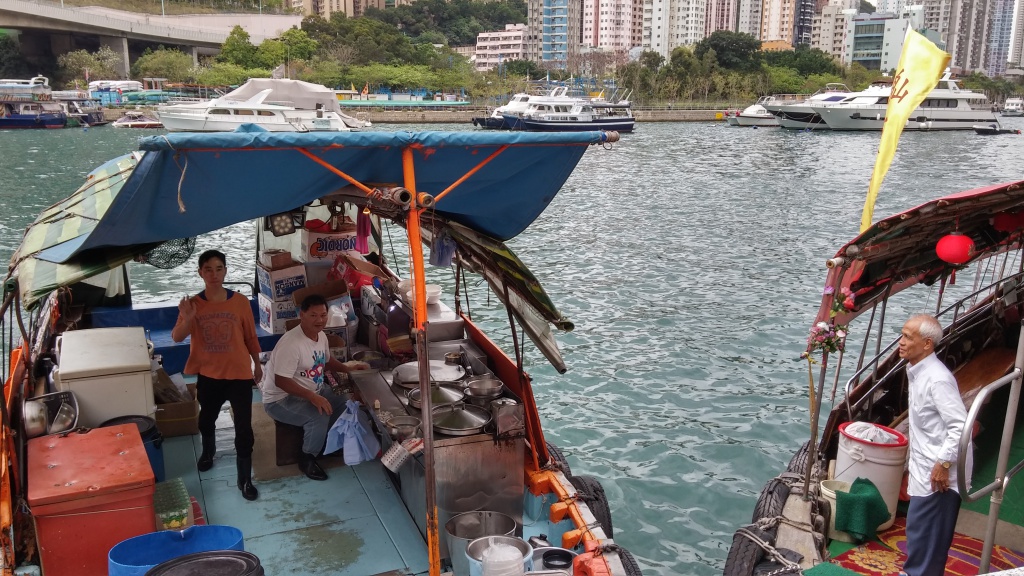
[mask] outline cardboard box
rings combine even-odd
[[[276,270],[270,270],[259,264],[257,268],[257,277],[260,294],[265,296],[274,301],[290,301],[291,295],[296,291],[307,286],[305,267],[300,264]]]
[[[286,323],[290,320],[298,320],[298,310],[295,304],[291,300],[285,301],[274,301],[269,299],[262,293],[258,294],[259,325],[265,331],[274,334],[282,334],[287,331],[287,327]]]
[[[157,427],[163,438],[198,434],[198,417],[199,407],[196,399],[196,384],[188,383],[187,388],[192,400],[180,402],[157,404],[155,417]],[[157,369],[156,374],[161,386],[175,386],[163,369]]]
[[[296,264],[289,251],[281,249],[268,249],[261,252],[259,260],[259,264],[270,270],[276,270],[286,268]]]
[[[335,232],[315,232],[305,229],[300,232],[300,248],[299,261],[306,263],[319,262],[332,263],[336,257],[344,253],[351,252],[357,255],[356,246],[357,233],[354,226],[348,225]]]
[[[361,286],[371,285],[374,277],[386,279],[387,275],[377,266],[358,257],[342,253],[334,262],[334,273],[345,281],[351,294],[360,294]]]
[[[342,296],[348,296],[349,292],[346,283],[341,280],[335,280],[307,286],[292,293],[292,300],[297,308],[305,298],[311,295],[319,295],[325,298],[329,302]]]
[[[316,262],[308,262],[304,264],[306,272],[307,286],[312,286],[326,282],[330,280],[329,276],[333,269],[333,262],[325,262],[320,261]]]

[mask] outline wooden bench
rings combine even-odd
[[[282,423],[274,419],[275,431],[275,454],[277,466],[283,466],[297,463],[301,457],[304,430],[303,427]]]

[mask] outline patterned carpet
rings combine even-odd
[[[899,571],[905,560],[906,541],[905,526],[905,517],[899,516],[890,528],[877,535],[880,542],[872,541],[856,547],[834,558],[833,563],[867,576],[891,576]],[[945,576],[972,576],[977,575],[983,543],[979,540],[958,534],[954,539],[946,566]],[[1024,554],[997,545],[992,551],[991,570],[1007,570],[1024,566]]]

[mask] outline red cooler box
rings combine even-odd
[[[155,531],[155,520],[153,496],[155,478],[137,426],[133,423],[62,435],[54,435],[28,440],[28,501],[34,518],[43,571],[48,576],[87,576],[107,574],[109,549],[125,539]]]

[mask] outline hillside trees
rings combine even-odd
[[[109,47],[103,46],[93,53],[86,50],[79,50],[66,53],[58,57],[58,84],[68,88],[73,88],[76,81],[83,87],[88,84],[88,79],[112,79],[119,78],[122,58]]]
[[[526,22],[527,8],[524,0],[508,0],[489,2],[477,2],[470,0],[417,0],[416,2],[384,10],[370,8],[365,12],[364,17],[386,22],[413,39],[434,32],[438,32],[443,35],[448,45],[467,45],[474,44],[478,33],[486,31],[502,30],[506,24]]]
[[[27,78],[34,75],[31,65],[25,57],[21,54],[20,49],[16,41],[9,36],[4,35],[0,37],[0,77],[7,78]]]
[[[718,65],[729,70],[750,71],[755,70],[759,67],[761,54],[761,41],[747,34],[721,30],[715,32],[697,43],[694,47],[694,53],[697,58],[703,58],[709,50],[714,50]]]
[[[188,82],[194,80],[193,60],[191,56],[174,49],[169,49],[161,46],[156,50],[146,50],[142,56],[132,65],[131,71],[132,77],[137,78],[154,77],[165,78],[171,82]]]

